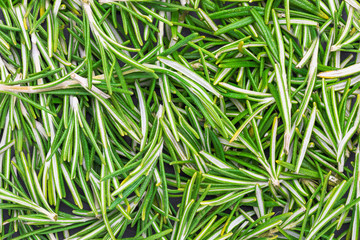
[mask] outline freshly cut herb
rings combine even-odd
[[[179,240],[224,239],[235,240],[258,239],[359,239],[360,209],[360,89],[360,5],[357,1],[261,0],[54,0],[0,0],[0,239],[144,239]]]

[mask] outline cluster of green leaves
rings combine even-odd
[[[128,229],[137,229],[133,239],[192,240],[209,239],[359,239],[360,217],[360,161],[359,138],[360,112],[360,4],[353,0],[270,0],[266,1],[224,0],[32,0],[12,1],[0,1],[3,19],[0,23],[0,234],[2,239],[124,239]],[[171,204],[174,197],[182,199],[178,205]]]

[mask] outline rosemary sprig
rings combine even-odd
[[[1,18],[0,26],[0,239],[197,239],[336,239],[359,239],[360,193],[359,167],[360,85],[360,24],[359,3],[352,0],[307,1],[185,0],[54,0],[0,0]]]

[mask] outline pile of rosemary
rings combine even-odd
[[[0,26],[0,239],[149,239],[188,240],[305,239],[359,239],[360,219],[360,95],[360,4],[354,0],[271,0],[265,1],[221,0],[1,0],[0,7],[2,18]]]

